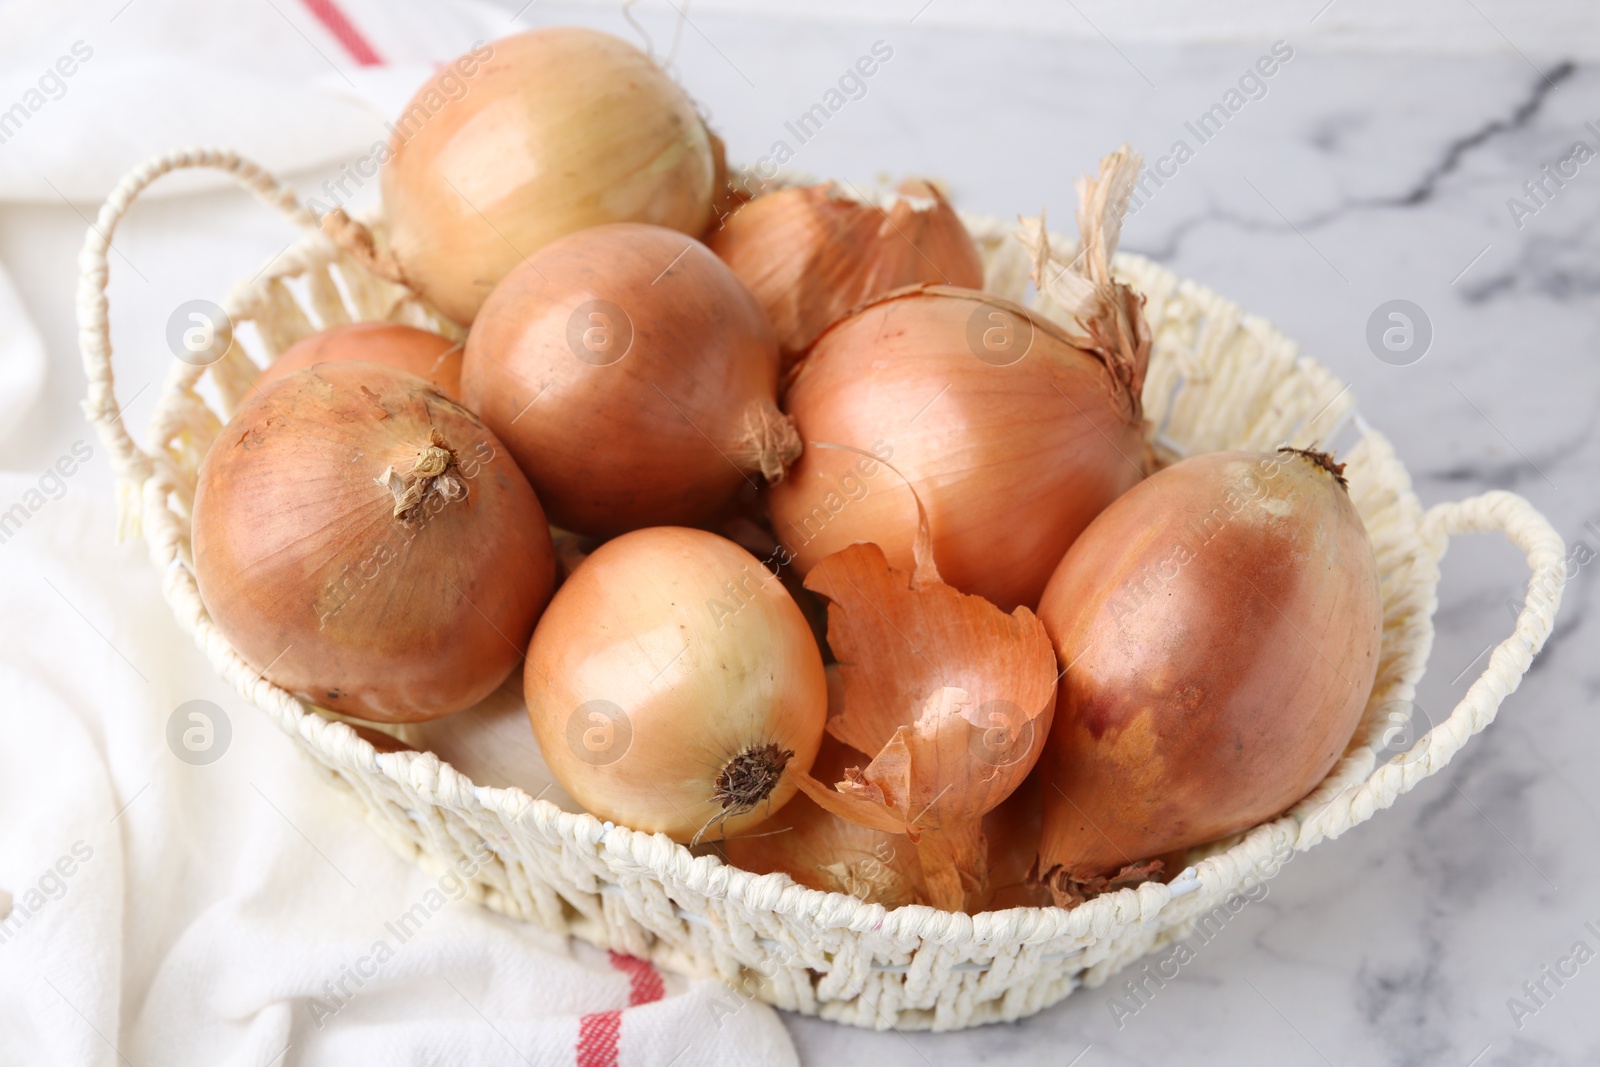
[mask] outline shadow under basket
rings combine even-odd
[[[754,875],[670,841],[566,810],[521,788],[476,783],[431,752],[381,752],[347,725],[324,716],[259,676],[215,628],[198,595],[190,547],[190,514],[199,462],[260,369],[245,347],[265,362],[310,332],[350,321],[395,321],[462,336],[406,289],[378,277],[338,250],[292,193],[259,168],[222,149],[192,149],[155,158],[122,179],[87,234],[77,304],[89,388],[86,409],[115,461],[122,535],[145,537],[170,606],[221,675],[283,728],[365,807],[370,823],[400,851],[433,873],[467,872],[472,896],[494,910],[692,975],[716,977],[779,1007],[863,1027],[946,1030],[1026,1017],[1189,933],[1198,919],[1277,869],[1286,857],[1338,836],[1437,771],[1493,718],[1548,636],[1561,591],[1564,544],[1548,522],[1523,499],[1500,491],[1423,511],[1387,439],[1361,422],[1348,389],[1267,322],[1146,259],[1120,254],[1114,268],[1144,296],[1154,344],[1143,400],[1159,447],[1181,452],[1337,445],[1347,463],[1352,498],[1370,534],[1380,568],[1384,621],[1380,667],[1365,717],[1340,761],[1312,793],[1279,818],[1190,854],[1191,866],[1171,880],[1108,893],[1073,908],[1021,908],[970,915],[910,905],[892,910],[796,885],[785,874]],[[144,448],[129,436],[113,393],[106,290],[109,241],[131,202],[155,179],[178,168],[225,171],[306,232],[228,299],[213,350],[225,354],[203,366],[174,360]],[[1432,643],[1440,560],[1451,534],[1498,530],[1525,553],[1533,575],[1516,626],[1449,716],[1396,754],[1394,709],[1408,709]],[[1020,302],[1027,296],[1028,259],[1000,220],[964,215],[984,255],[988,290]]]

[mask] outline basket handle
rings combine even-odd
[[[77,298],[80,349],[89,386],[83,409],[109,451],[116,474],[128,482],[142,483],[152,474],[152,461],[127,432],[114,391],[106,289],[109,271],[107,258],[115,228],[139,195],[156,179],[173,171],[191,168],[222,170],[268,205],[277,208],[298,226],[315,232],[319,227],[317,217],[299,201],[294,192],[256,164],[222,148],[192,148],[156,156],[123,176],[101,207],[96,220],[89,226],[79,260],[80,276]]]
[[[1526,556],[1532,575],[1513,633],[1493,649],[1485,668],[1447,718],[1428,731],[1401,758],[1386,760],[1361,782],[1346,787],[1325,803],[1315,796],[1306,802],[1318,805],[1315,814],[1303,823],[1296,849],[1305,849],[1325,837],[1335,837],[1376,810],[1389,807],[1398,796],[1444,767],[1469,738],[1491,724],[1504,698],[1515,691],[1552,630],[1565,579],[1565,544],[1550,522],[1522,497],[1505,491],[1493,491],[1458,502],[1436,505],[1425,513],[1421,529],[1423,540],[1437,559],[1444,556],[1450,536],[1475,532],[1500,532]]]

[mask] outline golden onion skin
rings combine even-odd
[[[529,31],[489,42],[439,70],[424,84],[392,128],[388,159],[381,168],[382,197],[393,253],[406,280],[451,319],[468,326],[497,282],[517,263],[556,237],[592,226],[621,221],[651,222],[698,236],[710,221],[716,163],[711,139],[692,102],[665,71],[640,50],[617,37],[583,27],[554,27]]]
[[[509,273],[486,303],[467,340],[462,383],[465,400],[511,449],[557,527],[602,537],[648,526],[701,524],[712,518],[740,488],[768,470],[778,473],[799,448],[798,437],[776,406],[779,353],[764,311],[728,268],[697,240],[663,227],[618,223],[571,234],[548,245]],[[757,426],[778,436],[751,435]]]
[[[749,831],[726,839],[722,849],[729,863],[757,874],[783,872],[800,885],[826,892],[845,893],[865,902],[890,908],[927,902],[916,846],[905,836],[854,824],[827,811],[804,794],[796,794],[780,812]],[[869,758],[825,733],[810,774],[821,782],[842,781],[848,769],[867,766]],[[836,667],[828,667],[830,689],[835,688]]]
[[[1284,811],[1316,787],[1344,751],[1365,709],[1378,668],[1383,623],[1377,566],[1368,534],[1337,474],[1303,453],[1213,453],[1186,459],[1151,476],[1105,510],[1075,543],[1053,575],[1039,609],[1063,670],[1055,719],[1040,766],[1045,783],[1040,871],[1077,882],[1107,876],[1133,864],[1247,829]]]
[[[833,183],[777,190],[743,205],[706,236],[707,245],[732,268],[768,312],[787,362],[797,361],[828,326],[872,298],[908,285],[931,282],[975,289],[983,287],[984,271],[978,248],[955,211],[933,184],[908,179],[886,208],[860,200]]]
[[[260,389],[295,372],[320,363],[353,360],[386,364],[427,380],[449,399],[459,398],[463,345],[435,333],[396,323],[382,322],[360,322],[336,326],[307,336],[283,351],[256,379],[255,386]]]
[[[871,541],[883,548],[892,567],[910,572],[918,516],[909,481],[928,513],[935,559],[942,579],[963,592],[981,595],[1006,611],[1036,604],[1051,573],[1075,538],[1102,509],[1142,478],[1142,423],[1139,406],[1098,359],[1069,343],[1049,322],[1007,301],[968,290],[937,286],[899,291],[870,304],[825,331],[802,362],[782,401],[806,445],[800,459],[769,495],[774,532],[802,573],[851,543]],[[975,352],[975,337],[988,327],[990,314],[1002,316],[1019,338],[1018,353],[987,361]],[[859,454],[815,446],[823,442],[874,453],[893,467],[864,475]]]
[[[524,672],[524,691],[532,727],[549,769],[572,796],[593,814],[637,830],[665,833],[682,842],[741,833],[783,807],[796,792],[796,777],[813,767],[822,738],[827,712],[827,686],[821,655],[803,615],[778,580],[769,575],[758,560],[734,543],[709,532],[678,527],[655,527],[622,535],[598,547],[561,586],[533,635]],[[770,793],[750,810],[731,812],[715,800],[718,776],[741,754],[770,746],[790,753]]]
[[[193,510],[194,569],[202,600],[214,624],[252,668],[302,699],[358,718],[386,722],[419,721],[466,709],[494,691],[513,670],[555,583],[550,532],[534,493],[502,444],[473,415],[417,377],[369,362],[332,362],[297,372],[252,395],[223,429],[200,466]],[[388,468],[409,472],[434,431],[457,454],[466,496],[425,506],[410,522],[395,517],[395,492],[378,481]]]

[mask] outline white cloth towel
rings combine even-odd
[[[463,900],[456,876],[433,877],[396,855],[366,826],[361,812],[267,718],[225,687],[171,617],[142,544],[115,545],[111,479],[104,450],[75,405],[83,380],[66,322],[81,225],[34,221],[72,209],[87,219],[120,173],[156,151],[205,142],[234,145],[286,177],[362,155],[430,64],[511,29],[508,11],[485,6],[302,0],[221,5],[179,0],[15,0],[0,12],[0,426],[0,1028],[0,1065],[163,1065],[622,1064],[792,1064],[796,1056],[776,1013],[712,982],[686,980],[497,915]],[[260,239],[274,223],[252,199],[201,195],[173,181],[158,218],[208,211],[218,224],[204,240],[163,241],[156,225],[130,223],[127,256],[113,259],[112,314],[126,401],[149,380],[129,425],[148,418],[166,356],[159,323],[191,293],[180,279],[210,278],[213,299],[232,284],[244,241],[259,265],[278,247]]]

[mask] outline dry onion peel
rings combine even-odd
[[[889,908],[927,902],[917,852],[901,835],[877,830],[842,819],[804,795],[797,795],[778,813],[744,834],[726,838],[722,848],[729,863],[757,873],[785,872],[799,884],[823,891],[840,893]],[[811,773],[816,780],[833,781],[843,777],[848,768],[865,764],[865,756],[826,734]],[[842,698],[842,681],[837,664],[827,668],[830,712],[838,712]]]
[[[1122,384],[1125,395],[1133,401],[1135,417],[1141,414],[1140,401],[1151,341],[1148,325],[1142,313],[1143,297],[1111,276],[1111,256],[1119,243],[1121,228],[1142,160],[1125,145],[1101,161],[1096,179],[1080,177],[1075,184],[1079,202],[1076,215],[1081,239],[1070,260],[1062,260],[1052,248],[1044,214],[1021,221],[1016,233],[1034,260],[1033,280],[1039,292],[1038,309],[1074,332],[1074,344],[1097,355]]]
[[[882,206],[862,199],[833,182],[773,191],[742,206],[706,237],[710,248],[731,267],[769,313],[787,362],[797,359],[828,326],[873,297],[916,283],[938,283],[974,289],[983,285],[983,265],[976,246],[954,209],[931,183],[910,178]]]
[[[1050,893],[1037,876],[1037,860],[1041,821],[1042,785],[1040,775],[1036,766],[1013,793],[985,816],[983,824],[988,848],[988,892],[976,910],[987,911],[1019,907],[1045,907],[1054,903]]]
[[[854,545],[826,559],[809,574],[805,585],[829,599],[829,643],[840,662],[844,688],[843,709],[828,721],[829,733],[850,747],[875,755],[865,768],[852,768],[832,789],[808,775],[799,777],[800,788],[819,805],[842,818],[881,832],[907,835],[917,848],[931,905],[957,911],[985,895],[987,880],[983,817],[1020,784],[1039,757],[1053,712],[1057,669],[1044,627],[1026,607],[1009,615],[979,597],[963,594],[938,578],[925,514],[916,539],[917,567],[911,574],[891,568],[881,549],[871,543]]]

